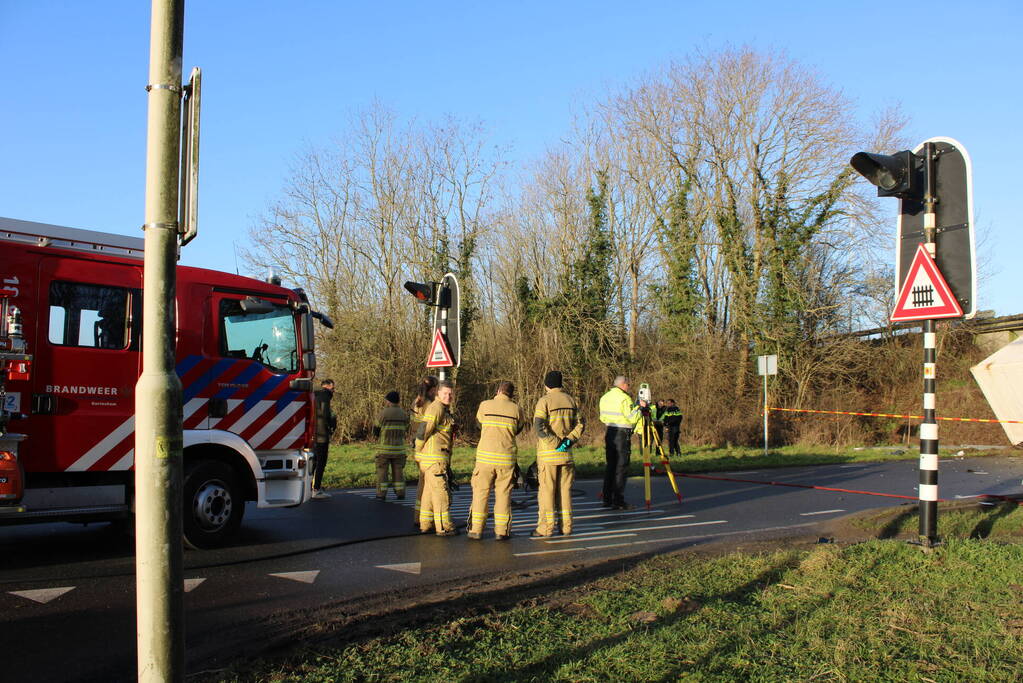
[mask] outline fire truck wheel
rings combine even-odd
[[[230,465],[216,460],[201,460],[187,466],[184,481],[184,510],[183,529],[185,544],[196,549],[205,549],[219,547],[236,532],[241,523],[245,504],[237,473]]]

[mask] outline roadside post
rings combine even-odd
[[[182,387],[175,370],[175,309],[176,265],[180,247],[197,235],[197,214],[200,72],[194,68],[189,83],[182,86],[184,0],[152,0],[148,104],[144,234],[142,371],[135,388],[135,473],[137,676],[139,681],[184,681],[184,635],[182,521]]]
[[[896,240],[896,306],[890,318],[892,322],[923,321],[923,418],[920,428],[919,496],[919,535],[921,544],[929,548],[937,544],[938,460],[938,433],[936,415],[936,319],[971,318],[976,314],[976,277],[972,199],[971,162],[965,148],[953,138],[935,137],[922,142],[915,149],[901,151],[891,156],[861,152],[851,157],[850,166],[878,188],[878,196],[897,197],[900,201]]]
[[[447,379],[447,368],[459,367],[461,354],[460,323],[460,303],[458,281],[454,274],[446,273],[441,282],[420,283],[410,281],[404,282],[404,288],[412,294],[418,301],[434,308],[432,340],[426,363],[426,368],[438,368],[438,379],[443,380]]]
[[[762,355],[758,356],[758,374],[763,376],[763,429],[764,455],[768,455],[768,417],[769,413],[768,404],[768,381],[767,379],[769,375],[777,375],[777,355]]]

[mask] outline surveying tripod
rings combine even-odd
[[[651,508],[651,472],[652,468],[651,457],[652,453],[658,455],[668,477],[673,490],[680,504],[682,503],[682,497],[668,458],[664,452],[659,435],[653,425],[649,409],[645,409],[642,413],[642,421],[640,427],[640,450],[643,457],[645,502],[647,509]]]

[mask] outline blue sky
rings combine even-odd
[[[979,307],[1003,314],[1023,313],[1018,261],[1023,249],[1023,227],[1013,206],[1021,174],[1013,154],[1023,100],[1023,60],[1018,47],[1023,30],[1023,3],[1010,1],[866,3],[812,2],[389,2],[192,0],[186,4],[185,73],[195,64],[204,70],[199,238],[185,249],[181,263],[234,271],[233,242],[243,243],[254,218],[279,194],[296,154],[342,135],[350,113],[377,100],[403,116],[432,120],[447,114],[484,121],[497,142],[512,146],[514,160],[526,163],[567,131],[574,111],[646,72],[695,50],[746,44],[785,51],[851,97],[864,121],[885,105],[899,104],[910,120],[907,135],[913,142],[938,135],[957,138],[973,159],[976,219],[987,240],[993,274],[981,286]],[[0,0],[0,59],[5,75],[0,103],[0,216],[136,235],[143,215],[149,1]]]

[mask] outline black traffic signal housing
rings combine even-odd
[[[438,306],[444,308],[449,308],[451,301],[450,292],[448,288],[441,283],[434,282],[422,283],[407,281],[404,284],[404,288],[412,294],[419,302],[432,306]]]
[[[886,155],[863,152],[856,153],[850,160],[850,166],[877,187],[877,196],[882,197],[895,197],[907,200],[922,201],[924,190],[924,157],[919,156],[908,150],[904,150],[891,155]]]

